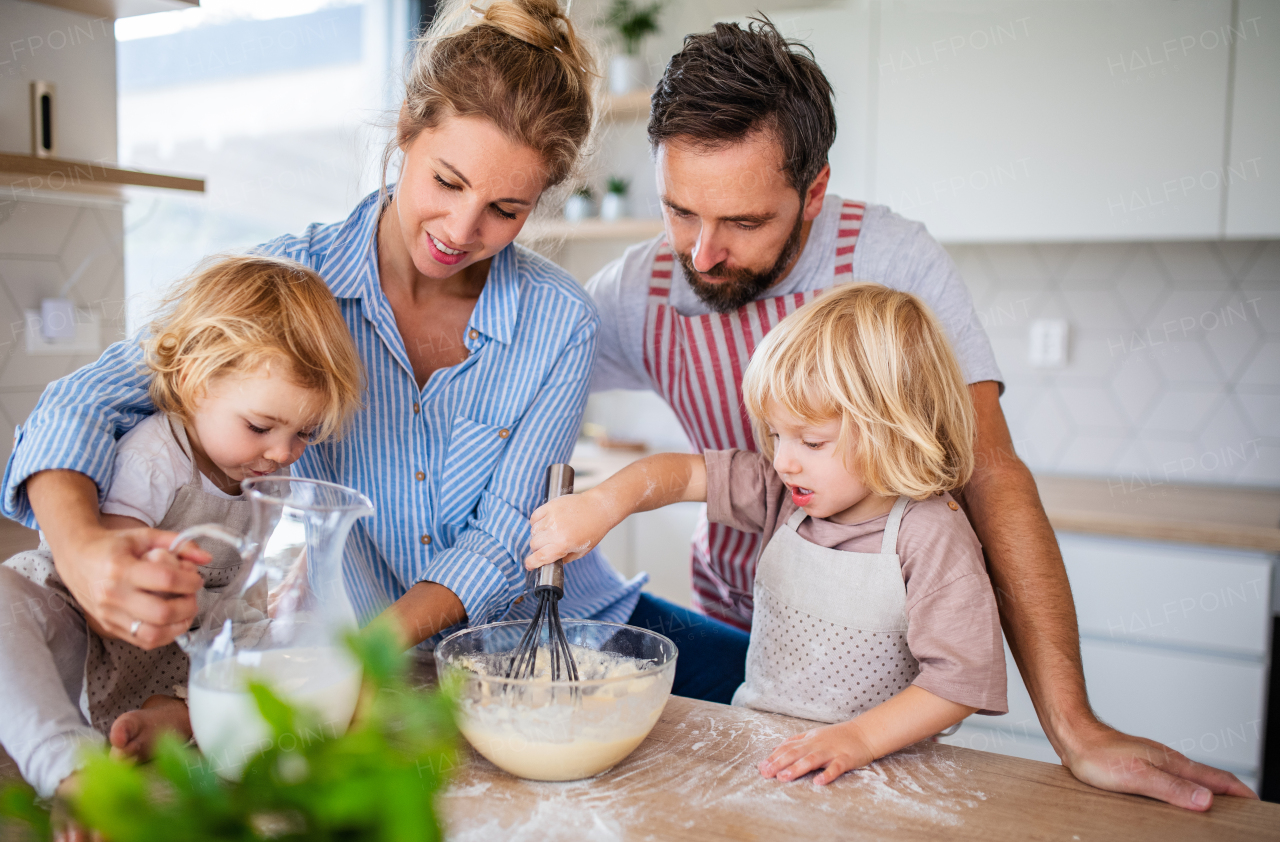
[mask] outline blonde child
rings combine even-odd
[[[744,680],[732,703],[827,723],[785,741],[759,767],[762,775],[788,781],[819,769],[818,784],[942,731],[973,713],[1007,713],[1003,649],[996,605],[977,538],[949,491],[962,487],[973,470],[974,415],[964,379],[937,320],[916,297],[873,284],[837,286],[780,322],[759,345],[744,376],[743,395],[763,453],[733,450],[694,455],[664,454],[640,460],[590,491],[550,502],[533,513],[530,567],[583,554],[629,514],[681,501],[706,501],[709,520],[767,536],[756,569],[753,622]]]
[[[217,259],[181,284],[165,304],[145,343],[150,395],[158,411],[118,440],[111,482],[101,505],[103,526],[119,529],[152,527],[175,532],[199,523],[218,522],[235,531],[247,531],[249,511],[240,483],[250,477],[286,473],[308,445],[339,432],[359,405],[362,387],[359,357],[336,301],[320,276],[297,263],[265,255]],[[117,753],[145,758],[162,730],[191,735],[186,705],[179,697],[187,681],[188,659],[175,643],[146,651],[135,643],[144,618],[124,618],[130,635],[122,640],[89,624],[57,574],[46,545],[13,558],[0,567],[0,605],[23,605],[0,630],[0,741],[41,796],[49,796],[78,769],[83,746],[108,742]],[[210,595],[233,581],[242,561],[232,550],[220,548],[198,570],[204,585],[194,596],[201,612],[212,603]],[[150,577],[142,587],[171,593],[174,577],[197,570],[189,561],[141,564],[138,575]],[[187,551],[187,559],[208,559],[203,553]]]

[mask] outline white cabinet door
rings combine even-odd
[[[1272,561],[1265,553],[1058,533],[1058,540],[1075,598],[1080,634],[1106,641],[1152,643],[1176,648],[1261,660],[1267,656],[1271,622],[1270,608]]]
[[[872,45],[873,0],[848,0],[839,7],[802,10],[783,10],[768,13],[786,37],[801,40],[813,51],[814,57],[833,87],[837,124],[837,139],[828,156],[832,171],[829,191],[846,198],[859,200],[868,198],[872,168],[873,141],[872,126],[874,101],[869,97],[874,69]]]
[[[1100,719],[1122,730],[1163,742],[1190,757],[1246,776],[1260,768],[1270,650],[1272,557],[1264,553],[1063,533],[1058,536],[1075,601],[1081,634],[1081,651],[1089,700]],[[1006,649],[1009,713],[1003,717],[971,717],[952,743],[1042,760],[1048,747],[1029,695],[1012,658]]]
[[[1155,739],[1196,760],[1233,771],[1253,771],[1260,766],[1262,754],[1267,672],[1264,664],[1154,650],[1142,647],[1082,640],[1081,649],[1090,701],[1099,718],[1121,730]]]
[[[1196,760],[1244,774],[1253,774],[1260,766],[1265,715],[1266,667],[1263,663],[1183,653],[1144,646],[1112,643],[1085,639],[1080,645],[1090,703],[1100,719],[1120,730],[1159,741]],[[1053,751],[1045,739],[1029,695],[1011,655],[1006,650],[1009,713],[1001,717],[971,716],[962,730],[969,736],[953,743],[1033,759],[1052,760],[1046,751]],[[982,729],[976,738],[971,728]]]
[[[1235,28],[1236,60],[1231,116],[1230,152],[1227,176],[1228,203],[1225,234],[1229,237],[1280,237],[1280,22],[1276,18],[1275,0],[1240,0]]]
[[[1121,3],[1082,0],[937,2],[906,0],[883,3],[879,30],[874,199],[911,218],[923,220],[937,238],[948,241],[1100,240],[1219,236],[1229,58],[1230,0],[1137,0]]]

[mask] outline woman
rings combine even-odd
[[[261,249],[311,266],[330,284],[359,349],[369,382],[364,407],[341,442],[310,447],[294,471],[360,489],[374,501],[378,514],[352,531],[345,574],[357,610],[366,621],[383,610],[411,646],[461,622],[481,623],[524,613],[532,599],[514,609],[526,584],[521,561],[529,539],[527,516],[540,502],[546,466],[569,459],[587,393],[598,321],[588,298],[564,271],[512,242],[545,190],[567,178],[591,129],[592,59],[554,0],[498,0],[457,32],[436,33],[419,43],[391,151],[404,157],[397,185],[366,198],[343,223],[311,226],[302,235],[280,237]],[[195,613],[199,574],[165,551],[173,535],[149,529],[108,533],[98,523],[98,489],[108,487],[115,439],[153,411],[136,341],[114,344],[99,361],[48,387],[18,438],[6,475],[5,514],[44,529],[59,571],[95,630],[150,649],[167,643],[186,629]],[[644,577],[626,583],[599,556],[574,568],[561,609],[567,616],[626,621],[635,609]]]

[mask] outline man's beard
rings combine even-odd
[[[759,272],[746,269],[727,269],[722,261],[703,273],[699,273],[693,268],[691,256],[680,253],[676,254],[690,286],[696,295],[716,312],[725,313],[734,311],[753,301],[763,292],[775,284],[799,252],[803,222],[803,210],[797,217],[796,222],[774,264],[767,271]],[[704,281],[700,275],[723,279],[715,283]]]

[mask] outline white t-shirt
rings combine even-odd
[[[847,281],[872,281],[919,296],[934,312],[948,334],[967,382],[1003,381],[988,339],[975,311],[967,289],[953,261],[921,223],[902,218],[884,206],[867,205]],[[660,236],[634,246],[595,275],[586,285],[602,317],[592,390],[653,388],[644,366],[644,334],[649,284],[655,255],[664,237]],[[829,194],[793,269],[783,281],[762,293],[760,299],[834,286],[835,250],[842,198]],[[691,290],[678,260],[672,268],[671,303],[680,315],[695,316],[714,312]]]
[[[193,463],[176,438],[167,416],[158,412],[140,423],[120,439],[117,446],[111,482],[101,509],[103,513],[133,517],[154,528],[159,524],[175,501],[178,490],[191,480]],[[201,473],[201,488],[214,496],[229,500],[238,500],[244,498],[227,494]]]

